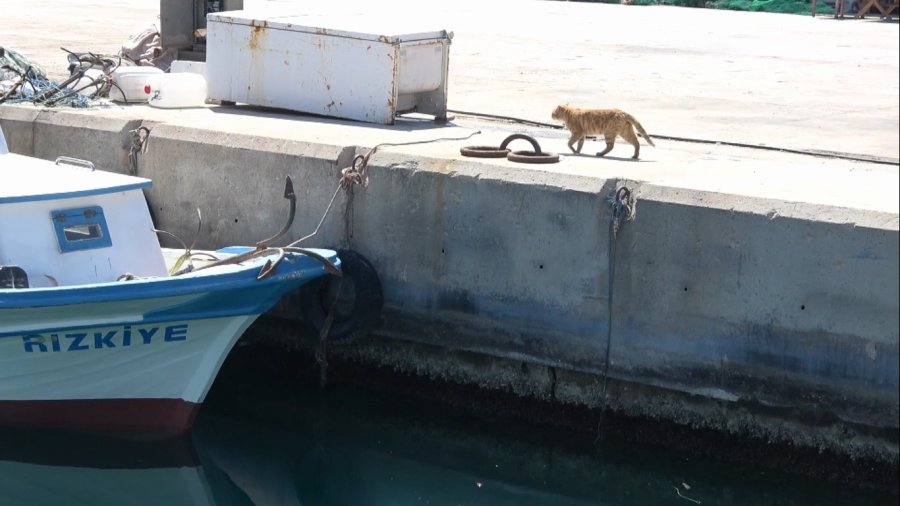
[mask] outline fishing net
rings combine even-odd
[[[810,0],[632,0],[633,5],[669,5],[674,6],[746,11],[810,15],[812,7]],[[830,5],[821,0],[817,0],[816,5],[817,14],[833,14],[833,1]],[[599,0],[603,3],[621,3],[617,0]]]
[[[812,9],[811,1],[797,0],[714,0],[710,2],[709,7],[719,9],[794,14],[811,15]],[[821,1],[817,1],[816,6],[817,14],[833,14],[833,7]]]
[[[4,46],[0,55],[0,80],[6,81],[26,72],[27,69],[32,69],[35,75],[44,77],[45,73],[41,67],[32,62],[15,50]]]
[[[3,47],[0,57],[0,103],[34,103],[39,102],[44,106],[66,105],[74,107],[88,107],[93,103],[89,98],[78,93],[71,93],[56,82],[49,79],[42,68],[14,49]]]

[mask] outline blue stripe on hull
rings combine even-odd
[[[275,274],[262,280],[256,280],[260,265],[249,265],[238,271],[225,273],[146,279],[72,287],[0,290],[0,337],[22,335],[21,325],[29,324],[28,332],[42,332],[32,326],[64,309],[69,313],[74,306],[88,308],[93,305],[107,306],[105,325],[192,320],[241,315],[258,315],[268,310],[286,293],[326,273],[321,263],[309,257],[290,255],[280,264]],[[35,315],[25,323],[18,317],[19,324],[10,323],[14,313],[25,309]],[[93,327],[95,323],[87,322],[80,326],[73,321],[74,325],[48,324],[45,331],[54,330],[63,325],[70,329]],[[155,299],[154,308],[140,312],[141,301]],[[328,251],[325,256],[337,263],[336,253]],[[160,303],[160,299],[173,298],[172,304]],[[144,315],[139,321],[134,321],[135,313]],[[121,315],[121,319],[115,318],[117,313]]]

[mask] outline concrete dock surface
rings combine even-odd
[[[195,209],[202,207],[205,227],[199,248],[250,243],[283,225],[283,203],[266,195],[279,195],[288,172],[300,191],[293,237],[309,232],[321,217],[342,169],[357,155],[385,142],[369,162],[370,185],[350,198],[340,197],[316,244],[341,244],[363,253],[376,266],[384,291],[385,315],[376,339],[334,353],[367,363],[564,403],[611,407],[625,413],[876,460],[896,469],[900,456],[898,439],[900,216],[900,45],[897,22],[679,8],[522,0],[423,5],[412,2],[304,2],[245,0],[245,8],[297,9],[421,25],[421,31],[451,30],[448,124],[409,114],[390,127],[237,105],[178,110],[110,104],[84,109],[3,105],[0,117],[11,150],[45,158],[66,155],[93,160],[99,168],[129,172],[129,130],[146,125],[152,132],[136,173],[155,180],[149,198],[161,228],[187,238],[196,230]],[[67,74],[64,48],[110,54],[157,19],[158,4],[136,0],[69,2],[0,0],[0,45],[15,48],[60,80]],[[568,152],[566,131],[548,126],[552,109],[563,101],[588,107],[617,107],[634,114],[655,139],[656,148],[642,143],[640,162],[631,161],[632,147],[621,141],[604,159],[593,156],[604,143],[588,140],[580,156]],[[460,156],[461,146],[497,144],[510,133],[527,133],[561,157],[559,164],[535,165]],[[622,183],[637,189],[639,214],[617,240],[607,235],[610,191]],[[610,396],[599,393],[607,366]],[[615,269],[615,305],[609,294]]]
[[[807,150],[823,150],[896,159],[900,158],[900,70],[897,23],[870,18],[863,20],[669,7],[526,0],[459,1],[423,8],[420,3],[408,1],[372,2],[354,1],[316,2],[244,0],[245,9],[274,8],[306,13],[364,14],[377,27],[395,18],[424,31],[445,29],[454,33],[450,56],[448,108],[551,123],[550,112],[560,102],[597,108],[616,107],[633,113],[651,134]],[[67,2],[2,0],[1,43],[19,50],[57,77],[66,76],[65,54],[58,48],[112,54],[129,38],[158,20],[159,2],[136,0]]]
[[[898,213],[898,162],[900,155],[900,65],[897,22],[666,7],[542,1],[455,2],[425,13],[413,3],[328,2],[314,5],[290,1],[245,0],[245,9],[261,8],[310,13],[366,13],[378,27],[391,17],[403,17],[404,25],[421,26],[423,31],[445,29],[455,33],[450,49],[449,110],[508,117],[552,125],[551,110],[562,101],[587,107],[617,107],[633,113],[656,140],[656,149],[643,143],[641,162],[630,162],[631,147],[619,138],[617,148],[601,161],[591,156],[603,148],[602,141],[587,141],[581,156],[565,156],[561,164],[529,166],[533,169],[607,178],[614,177],[741,195]],[[5,0],[0,1],[4,16],[0,42],[25,54],[58,80],[67,76],[65,53],[60,48],[114,55],[128,38],[158,21],[158,4],[137,0],[110,2],[29,2],[28,7]],[[156,120],[267,137],[367,146],[458,135],[450,130],[483,131],[467,144],[498,145],[507,132],[525,132],[539,139],[543,150],[569,155],[566,132],[508,122],[484,122],[456,112],[450,129],[405,128],[402,120],[396,128],[239,108],[221,114],[205,111],[155,111],[143,106],[140,114]],[[665,140],[665,136],[803,151],[844,153],[856,158],[896,162],[878,165],[722,145]],[[440,157],[458,157],[459,143],[413,148]],[[103,114],[130,114],[127,107],[111,106]],[[851,198],[847,193],[851,187],[866,198]]]

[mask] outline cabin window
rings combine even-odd
[[[98,206],[51,211],[51,215],[61,252],[66,252],[108,247],[112,245],[102,208]]]

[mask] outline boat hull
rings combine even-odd
[[[230,349],[256,318],[275,304],[287,292],[325,273],[320,263],[304,256],[285,258],[274,275],[258,280],[259,265],[230,266],[229,272],[118,283],[65,289],[11,290],[0,291],[0,421],[2,425],[76,428],[170,436],[188,431]]]
[[[22,333],[17,340],[13,335],[0,340],[0,422],[5,425],[77,428],[132,432],[151,432],[165,436],[182,433],[189,429],[227,354],[257,315],[244,315],[223,318],[165,321],[148,324],[132,321],[113,326],[62,328]]]

